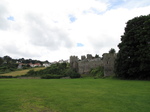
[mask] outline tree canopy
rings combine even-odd
[[[125,28],[125,32],[123,36],[121,36],[121,43],[118,45],[119,49],[119,53],[118,51],[115,67],[117,76],[121,78],[128,79],[150,79],[150,15],[146,15],[148,16],[142,16],[133,18],[133,19],[128,21],[126,26]]]
[[[109,51],[110,54],[112,54],[116,53],[115,49],[113,48],[112,47]]]
[[[76,78],[80,78],[80,74],[73,70],[68,66],[67,67],[67,63],[55,63],[57,64],[52,64],[51,66],[46,68],[39,71],[30,70],[26,75],[22,75],[25,76],[32,76],[30,77],[35,76],[39,76],[37,77],[41,76],[39,77],[46,79],[51,79],[55,78],[53,79],[57,78],[55,79],[65,77]]]

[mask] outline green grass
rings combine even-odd
[[[49,80],[43,79],[0,79],[0,111],[3,112],[149,112],[150,108],[150,81],[131,81],[111,79],[86,79],[50,79]]]
[[[38,68],[33,68],[22,70],[15,71],[7,73],[1,74],[0,75],[1,76],[18,76],[25,75],[29,70],[33,70],[37,71],[43,69],[45,69],[45,67],[36,67]]]

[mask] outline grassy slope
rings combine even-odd
[[[104,79],[53,79],[49,80],[43,79],[0,79],[0,110],[3,112],[148,112],[150,109],[150,81],[126,81],[122,80]]]
[[[15,71],[3,74],[0,74],[0,76],[18,76],[26,74],[29,70],[33,70],[37,71],[43,69],[45,69],[45,67],[36,67],[38,68],[33,68],[22,70]]]

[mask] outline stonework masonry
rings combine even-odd
[[[79,72],[77,73],[84,74],[88,74],[92,68],[96,68],[96,67],[100,66],[104,67],[104,76],[110,76],[114,74],[114,62],[116,58],[116,54],[105,53],[102,58],[93,58],[91,54],[87,54],[87,59],[86,56],[81,56],[81,60],[79,60],[77,56],[70,56],[70,67],[75,70]]]

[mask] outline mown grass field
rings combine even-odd
[[[39,71],[37,70],[45,69],[45,67],[36,67],[38,68],[33,68],[22,70],[15,71],[7,73],[1,74],[0,75],[1,76],[19,76],[24,75],[30,70]]]
[[[150,81],[131,81],[112,79],[86,79],[83,78],[79,79],[0,79],[0,111],[3,112],[150,112]]]

